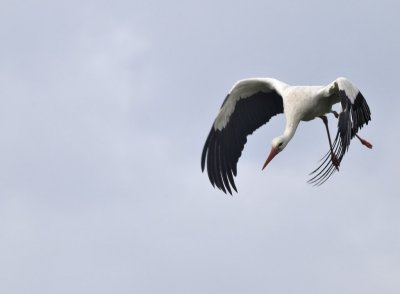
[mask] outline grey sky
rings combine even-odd
[[[400,160],[397,153],[400,142],[397,127],[399,101],[397,92],[400,44],[399,1],[254,1],[250,2],[214,1],[52,1],[3,1],[0,7],[0,293],[255,293],[398,293],[400,289],[400,198],[397,186]],[[264,172],[259,171],[270,148],[271,139],[283,131],[283,117],[277,117],[250,137],[238,166],[238,193],[232,198],[213,188],[200,170],[201,149],[217,110],[230,87],[238,79],[257,76],[274,77],[291,84],[326,84],[339,76],[348,77],[361,89],[372,110],[372,122],[360,132],[375,145],[372,151],[353,141],[339,172],[319,189],[306,184],[309,173],[328,149],[324,126],[318,121],[302,124],[284,152],[275,158]],[[331,130],[336,122],[330,117]]]

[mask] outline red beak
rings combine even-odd
[[[264,169],[273,158],[279,153],[277,149],[273,147],[272,148],[269,155],[262,168],[263,171]]]

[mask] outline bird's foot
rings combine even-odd
[[[373,147],[373,145],[367,141],[363,139],[360,139],[360,142],[365,146],[370,149],[374,148]]]
[[[338,172],[339,170],[340,162],[336,156],[335,154],[331,154],[331,159],[332,163],[335,167]]]

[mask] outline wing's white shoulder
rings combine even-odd
[[[239,100],[244,99],[251,97],[260,92],[265,93],[273,92],[274,91],[281,96],[284,89],[288,85],[278,80],[270,78],[250,78],[240,80],[234,84],[232,88],[229,92],[215,120],[214,127],[217,129],[221,129],[225,127]]]
[[[275,90],[278,94],[282,95],[283,89],[288,85],[276,79],[270,78],[251,78],[247,79],[243,79],[236,82],[228,94],[233,98],[230,99],[235,100],[251,96],[256,93],[261,92],[269,92]]]
[[[334,99],[336,103],[340,101],[340,91],[344,91],[346,95],[353,104],[355,100],[360,91],[359,90],[349,79],[343,77],[339,77],[329,84],[320,90],[320,94],[326,97],[329,97]]]

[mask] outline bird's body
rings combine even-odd
[[[292,112],[290,116],[296,117],[303,121],[309,121],[319,116],[324,115],[330,111],[332,107],[332,105],[338,102],[332,97],[328,98],[323,95],[323,87],[319,86],[313,86],[309,87],[305,86],[288,86],[283,90],[282,97],[284,102],[285,114]]]
[[[246,142],[246,137],[259,127],[269,121],[271,117],[280,113],[284,113],[286,118],[286,127],[281,135],[273,139],[271,153],[264,165],[264,168],[274,156],[284,149],[295,133],[300,121],[309,121],[319,117],[323,119],[327,129],[330,146],[331,161],[326,158],[321,166],[316,171],[323,168],[311,181],[318,184],[322,183],[337,169],[344,154],[347,150],[351,140],[360,128],[370,120],[370,113],[368,105],[359,90],[348,80],[344,78],[339,78],[326,86],[292,86],[275,79],[267,78],[253,78],[238,81],[233,87],[227,96],[215,120],[203,149],[202,158],[202,169],[204,170],[207,160],[207,168],[210,182],[225,192],[231,193],[230,185],[236,190],[233,178],[237,172],[237,163]],[[332,146],[330,139],[329,131],[325,114],[332,112],[332,106],[340,102],[342,106],[342,111],[338,116],[338,133]],[[360,139],[367,145],[367,141]]]

